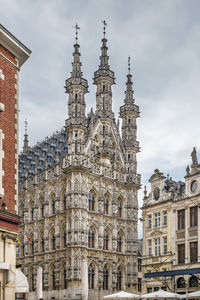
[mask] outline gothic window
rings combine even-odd
[[[190,261],[191,263],[195,263],[198,262],[198,244],[197,242],[194,242],[190,243]]]
[[[55,214],[55,201],[54,196],[51,202],[52,215],[53,214]]]
[[[105,85],[103,85],[103,92],[105,92]]]
[[[109,235],[107,230],[105,230],[103,240],[103,248],[104,250],[108,250],[109,242]]]
[[[128,163],[130,160],[130,154],[128,154]]]
[[[52,279],[52,290],[55,290],[56,288],[56,274],[54,266],[52,269],[52,275],[51,273]]]
[[[177,283],[177,288],[185,288],[185,279],[183,277],[179,277],[181,278],[178,278]]]
[[[198,279],[197,278],[192,276],[191,278],[190,276],[189,283],[189,287],[198,287]]]
[[[122,216],[122,201],[119,197],[118,199],[118,204],[117,211],[117,215],[120,219]]]
[[[179,244],[178,247],[178,264],[184,264],[185,262],[185,244]]]
[[[94,268],[92,264],[91,263],[88,269],[88,285],[89,289],[94,289],[94,275],[95,273]]]
[[[90,211],[94,211],[95,205],[95,195],[93,191],[90,191],[88,197],[88,206]]]
[[[117,252],[122,252],[122,237],[120,233],[118,233],[117,238]]]
[[[77,99],[77,92],[75,95],[75,102]]]
[[[120,267],[118,267],[117,272],[117,277],[116,290],[119,291],[121,290],[122,284],[122,273]]]
[[[108,270],[107,265],[105,265],[103,271],[103,290],[108,290],[108,278],[109,274]]]
[[[75,117],[77,117],[77,103],[75,106]]]
[[[66,210],[67,206],[66,196],[64,194],[63,203],[63,210]]]
[[[183,209],[181,210],[179,210],[178,213],[178,230],[184,229],[185,227],[185,210]]]
[[[44,237],[42,235],[41,242],[41,251],[44,252],[45,248],[45,246]]]
[[[142,290],[142,278],[138,278],[138,292],[141,292]]]
[[[67,276],[66,278],[67,275],[66,264],[63,269],[63,288],[66,289],[67,289]]]
[[[65,228],[62,228],[61,233],[61,248],[65,248],[66,246],[67,237]]]
[[[105,195],[104,198],[104,214],[108,214],[109,212],[109,200],[107,195]]]
[[[198,222],[198,213],[197,206],[193,207],[191,207],[190,210],[190,227],[194,227],[197,226]]]
[[[93,228],[91,227],[88,234],[88,247],[90,248],[94,248],[95,246],[95,233]]]
[[[34,221],[34,205],[32,202],[30,205],[30,221]]]

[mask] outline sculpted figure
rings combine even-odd
[[[192,160],[193,165],[198,165],[198,163],[196,149],[197,148],[193,147],[193,150],[191,154]]]

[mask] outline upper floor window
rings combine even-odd
[[[163,211],[163,225],[166,226],[167,224],[167,211]]]
[[[160,212],[156,213],[154,215],[155,225],[154,223],[155,227],[160,227]]]
[[[94,228],[90,228],[88,235],[88,247],[90,248],[94,248],[95,246],[95,233],[93,229]]]
[[[122,250],[122,238],[120,233],[118,233],[117,240],[117,252],[121,252]]]
[[[198,225],[198,208],[196,205],[195,207],[191,207],[190,210],[190,227],[194,227]]]
[[[184,229],[185,227],[185,211],[183,208],[182,210],[178,210],[178,230]]]
[[[185,279],[183,277],[179,277],[181,278],[178,278],[177,283],[177,288],[185,288]]]
[[[117,212],[117,216],[121,218],[122,216],[122,201],[119,197],[118,199],[118,205]]]
[[[122,273],[120,267],[118,267],[117,272],[117,277],[116,290],[119,291],[122,289]]]
[[[54,268],[53,267],[52,274],[52,290],[55,290],[56,288],[56,273]]]
[[[109,200],[107,195],[105,195],[104,198],[104,214],[108,214],[109,212]]]
[[[195,263],[198,262],[198,244],[197,242],[194,242],[190,243],[190,261],[191,263]]]
[[[105,265],[103,271],[103,290],[108,290],[108,278],[109,274],[108,270],[107,265]]]
[[[94,289],[94,277],[95,273],[94,268],[92,264],[91,263],[88,269],[88,288],[90,289]]]
[[[152,227],[152,215],[148,215],[148,229],[151,229]]]
[[[160,254],[160,238],[157,238],[153,241],[155,241],[155,256],[159,256]]]
[[[167,254],[167,237],[163,237],[163,254]]]
[[[88,197],[88,206],[90,211],[94,211],[95,209],[95,195],[93,191],[90,191]]]
[[[185,262],[185,244],[179,244],[178,247],[178,264],[184,264]]]
[[[151,256],[152,256],[152,240],[150,240],[152,239],[148,240],[148,255]]]

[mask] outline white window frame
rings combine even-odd
[[[152,215],[148,215],[148,221],[147,221],[148,223],[147,226],[148,224],[147,228],[150,229],[152,228]]]
[[[164,237],[163,238],[163,254],[167,254],[167,236],[166,236]]]
[[[155,217],[154,222],[155,220],[154,227],[156,228],[160,227],[160,212],[158,212],[154,214],[154,219]]]
[[[167,211],[163,211],[163,225],[166,226],[167,224]]]
[[[150,238],[148,241],[148,256],[152,256],[152,241]]]
[[[155,256],[159,256],[160,254],[160,238],[155,238],[154,242],[155,248]]]

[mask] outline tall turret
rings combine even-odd
[[[102,40],[101,54],[100,59],[100,64],[98,69],[94,74],[94,84],[97,85],[96,100],[96,112],[98,116],[103,117],[114,119],[114,114],[112,111],[112,92],[111,87],[115,82],[114,72],[110,70],[110,66],[108,61],[109,57],[107,53],[108,48],[106,42],[107,44],[107,40],[105,37],[105,30],[107,25],[105,21],[103,21],[104,27],[104,33],[103,31],[104,36]]]
[[[139,150],[139,142],[136,140],[137,136],[137,129],[136,120],[138,116],[139,118],[139,108],[136,104],[135,106],[134,92],[132,86],[132,79],[131,81],[132,76],[130,73],[130,56],[128,59],[128,71],[126,87],[124,103],[125,104],[120,107],[120,116],[122,119],[122,141],[126,151],[127,170],[128,172],[133,171],[131,172],[136,173],[136,154]]]
[[[27,123],[28,125],[26,118],[25,121],[25,130],[24,139],[23,152],[27,152],[29,149],[29,145],[28,142],[29,144],[27,129]]]
[[[88,91],[88,84],[87,80],[83,78],[83,75],[81,69],[80,54],[79,50],[80,46],[78,43],[78,30],[81,28],[76,24],[75,28],[76,30],[76,42],[74,46],[74,51],[73,56],[74,58],[72,64],[72,70],[71,75],[65,82],[65,87],[66,91],[69,95],[68,104],[68,113],[69,117],[66,121],[66,130],[68,133],[68,153],[76,153],[81,151],[81,146],[76,146],[82,144],[84,134],[86,130],[87,122],[85,114],[85,101],[84,96]]]

